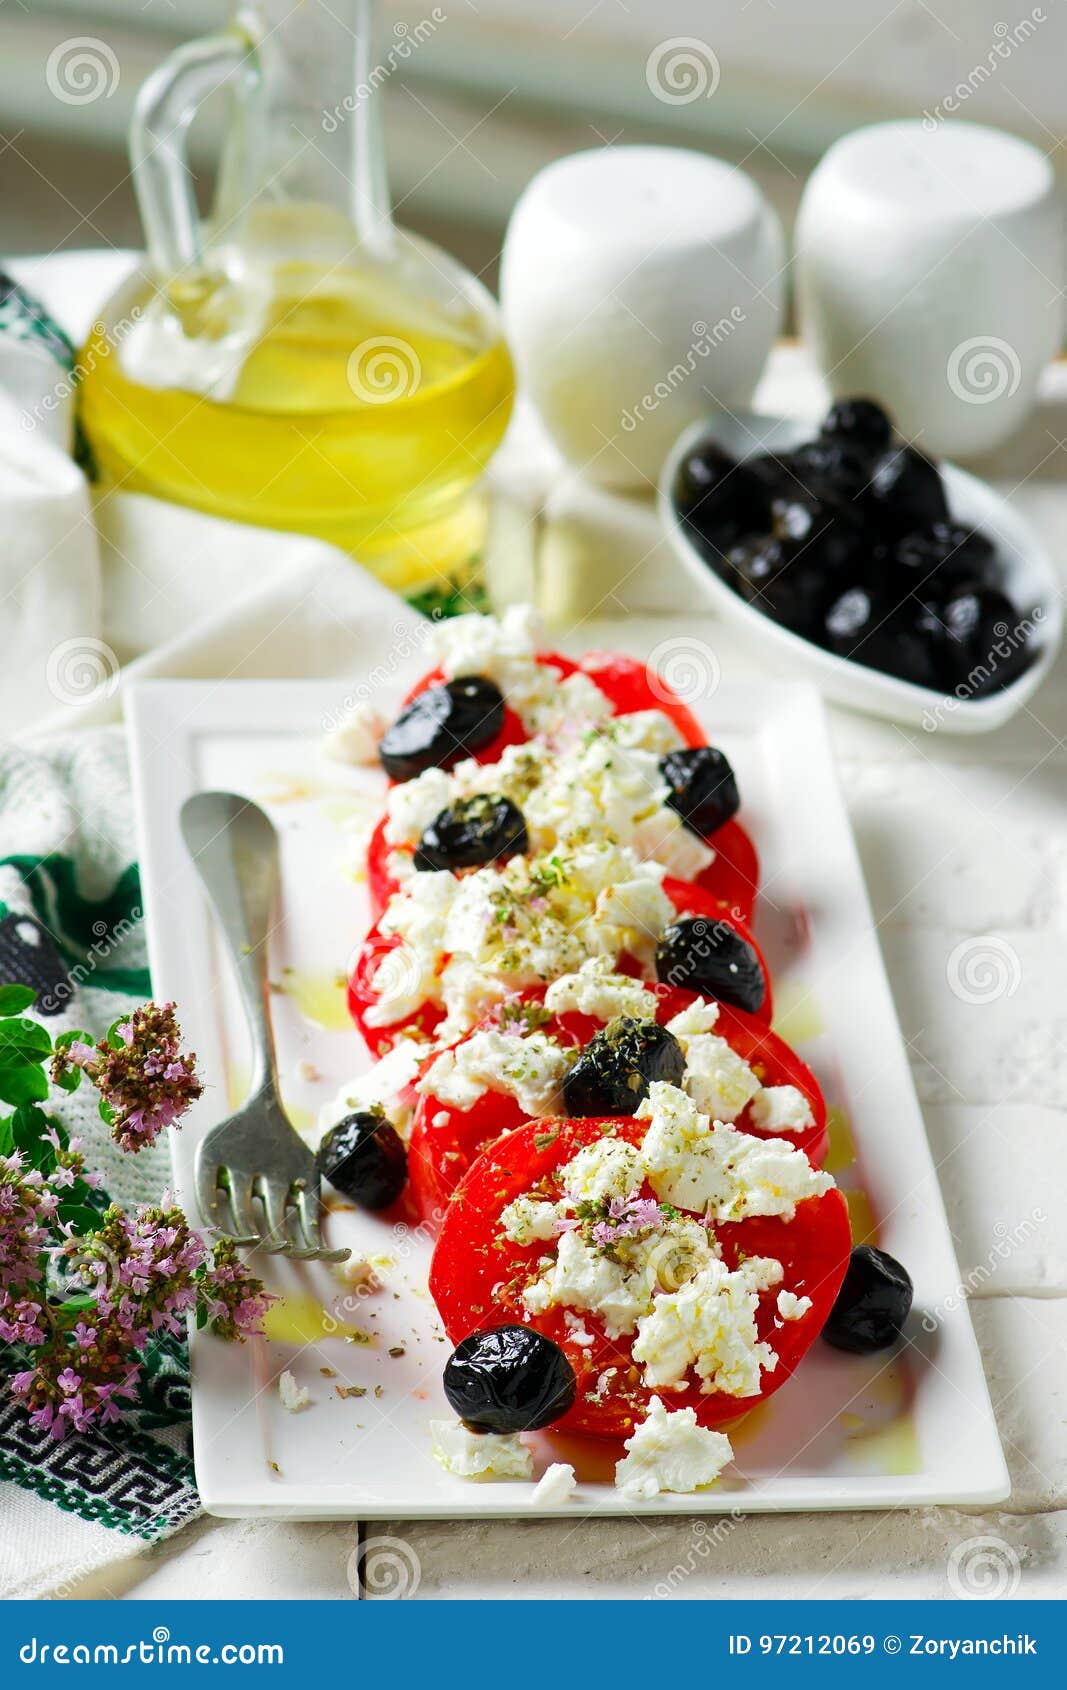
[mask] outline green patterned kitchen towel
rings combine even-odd
[[[125,1009],[149,996],[125,744],[121,728],[81,732],[42,751],[0,746],[0,983],[23,982],[39,994],[32,1010],[53,1035],[76,1026],[100,1036]],[[189,1450],[189,1385],[185,1345],[169,1338],[156,1345],[130,1413],[121,1425],[70,1435],[60,1443],[29,1427],[27,1413],[0,1390],[0,1596],[64,1594],[82,1578],[177,1530],[199,1511]],[[95,1094],[85,1086],[56,1105],[55,1111],[86,1143],[88,1163],[101,1171],[107,1196],[126,1206],[157,1200],[170,1179],[165,1142],[131,1157],[118,1152],[97,1112]]]

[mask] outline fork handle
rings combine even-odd
[[[201,792],[188,799],[181,810],[181,830],[196,871],[213,907],[221,934],[232,959],[252,1038],[251,1096],[268,1089],[278,1096],[278,1073],[269,1004],[268,943],[277,907],[280,882],[280,857],[277,831],[264,812],[250,800],[227,792]]]

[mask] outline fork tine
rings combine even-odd
[[[252,1247],[260,1246],[262,1240],[262,1229],[257,1224],[252,1202],[254,1187],[254,1180],[227,1165],[219,1170],[226,1180],[236,1232],[234,1238],[235,1243]]]
[[[307,1246],[300,1259],[318,1259],[330,1262],[338,1262],[348,1259],[350,1252],[347,1248],[329,1249],[324,1245],[319,1218],[321,1211],[321,1202],[318,1189],[309,1190],[306,1186],[298,1185],[295,1200],[295,1206]]]
[[[257,1175],[253,1184],[263,1206],[266,1229],[258,1245],[259,1250],[272,1254],[290,1253],[290,1246],[285,1227],[285,1209],[287,1194],[282,1187],[264,1175]]]

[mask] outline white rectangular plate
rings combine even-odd
[[[563,1513],[578,1515],[886,1507],[939,1502],[992,1503],[1008,1496],[1008,1480],[938,1187],[816,692],[806,686],[723,688],[702,709],[710,736],[733,761],[765,874],[756,925],[776,982],[777,1025],[815,1068],[833,1112],[832,1170],[849,1195],[857,1231],[904,1261],[916,1285],[915,1307],[901,1353],[857,1359],[817,1342],[794,1377],[766,1404],[731,1429],[736,1460],[712,1490],[640,1504],[624,1500],[610,1482],[619,1449],[589,1439],[533,1438],[538,1472],[553,1458],[574,1462],[580,1486]],[[195,1142],[242,1099],[248,1071],[247,1031],[177,824],[181,802],[200,788],[229,788],[263,803],[282,833],[284,906],[270,960],[285,1102],[299,1130],[310,1131],[320,1105],[369,1061],[346,1017],[340,978],[369,917],[352,834],[380,812],[385,780],[375,771],[344,768],[323,758],[320,733],[337,701],[336,684],[157,682],[134,690],[129,709],[151,968],[156,998],[175,998],[209,1087],[174,1143],[177,1185],[190,1205]],[[447,1412],[440,1381],[447,1348],[425,1288],[431,1241],[418,1229],[341,1208],[330,1217],[331,1240],[380,1259],[380,1290],[355,1293],[323,1266],[303,1270],[268,1258],[257,1271],[288,1300],[272,1313],[271,1336],[238,1348],[199,1333],[193,1339],[195,1468],[205,1506],[214,1514],[363,1519],[529,1515],[531,1486],[516,1482],[471,1483],[444,1473],[431,1457],[428,1421]],[[282,1409],[275,1381],[285,1367],[311,1392],[314,1406],[295,1414]]]

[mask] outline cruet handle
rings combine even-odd
[[[138,93],[130,129],[130,150],[134,183],[151,264],[158,274],[168,279],[198,269],[203,262],[198,210],[186,155],[189,129],[205,99],[232,79],[241,93],[257,83],[259,75],[254,40],[237,25],[179,47],[147,79]]]

